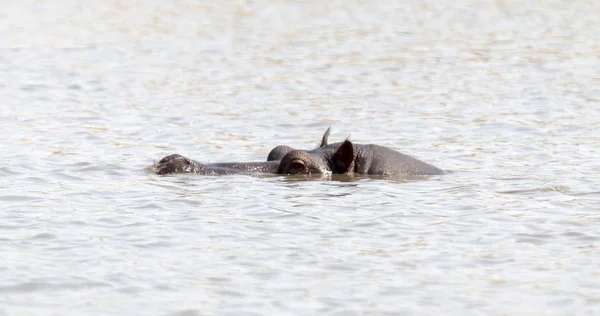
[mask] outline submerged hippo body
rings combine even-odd
[[[217,163],[203,164],[177,154],[173,154],[165,157],[162,159],[155,165],[156,173],[162,175],[176,173],[192,173],[204,175],[225,175],[245,173],[267,173],[276,174],[279,165],[279,161],[256,162],[224,163]]]
[[[282,157],[277,173],[282,174],[317,174],[322,173],[376,175],[439,175],[444,173],[441,169],[386,147],[372,144],[365,145],[355,144],[347,140],[343,142],[331,144],[308,151],[298,150],[291,150]]]

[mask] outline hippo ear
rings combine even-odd
[[[325,132],[323,136],[322,137],[321,143],[319,147],[324,147],[328,145],[328,138],[331,131],[331,125]]]
[[[342,144],[333,155],[332,158],[333,173],[337,173],[341,174],[348,173],[352,173],[354,166],[354,153],[353,144],[349,140],[345,140]]]

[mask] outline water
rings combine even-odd
[[[582,315],[600,312],[600,192],[599,188],[600,85],[600,5],[592,1],[458,1],[312,2],[304,4],[278,1],[213,3],[192,1],[100,2],[89,3],[24,1],[4,3],[0,15],[0,156],[0,315],[545,315]],[[332,143],[350,136],[354,142],[387,145],[451,172],[426,179],[394,180],[363,178],[304,181],[280,176],[156,176],[146,168],[166,154],[179,153],[204,162],[263,161],[270,149],[283,143],[300,149],[314,147],[330,124]]]

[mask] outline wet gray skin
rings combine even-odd
[[[155,165],[156,173],[160,175],[178,173],[193,173],[203,175],[225,175],[247,173],[269,173],[276,174],[280,161],[254,162],[222,163],[214,163],[206,164],[200,163],[185,157],[178,154],[174,154],[165,157],[162,159]]]
[[[350,140],[323,146],[309,151],[297,150],[288,151],[281,159],[277,174],[322,174],[326,173],[341,174],[386,175],[438,175],[443,174],[442,170],[434,166],[386,147],[372,144],[365,145],[353,144]]]

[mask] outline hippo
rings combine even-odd
[[[386,147],[372,144],[355,144],[347,139],[345,141],[328,145],[327,140],[330,130],[328,129],[324,134],[321,144],[318,148],[309,151],[303,150],[296,150],[286,146],[277,146],[271,153],[274,159],[281,159],[277,170],[277,174],[339,174],[380,175],[388,176],[393,175],[440,175],[444,173],[441,169]]]
[[[389,176],[394,175],[440,175],[444,173],[441,169],[412,157],[383,146],[372,144],[355,144],[347,139],[343,142],[328,144],[328,138],[332,129],[328,128],[325,132],[318,147],[311,150],[298,150],[285,145],[278,146],[271,150],[265,162],[221,163],[203,164],[177,154],[171,155],[163,158],[155,165],[158,174],[183,173],[193,173],[207,175],[222,175],[246,173],[295,174],[322,174],[377,175]]]

